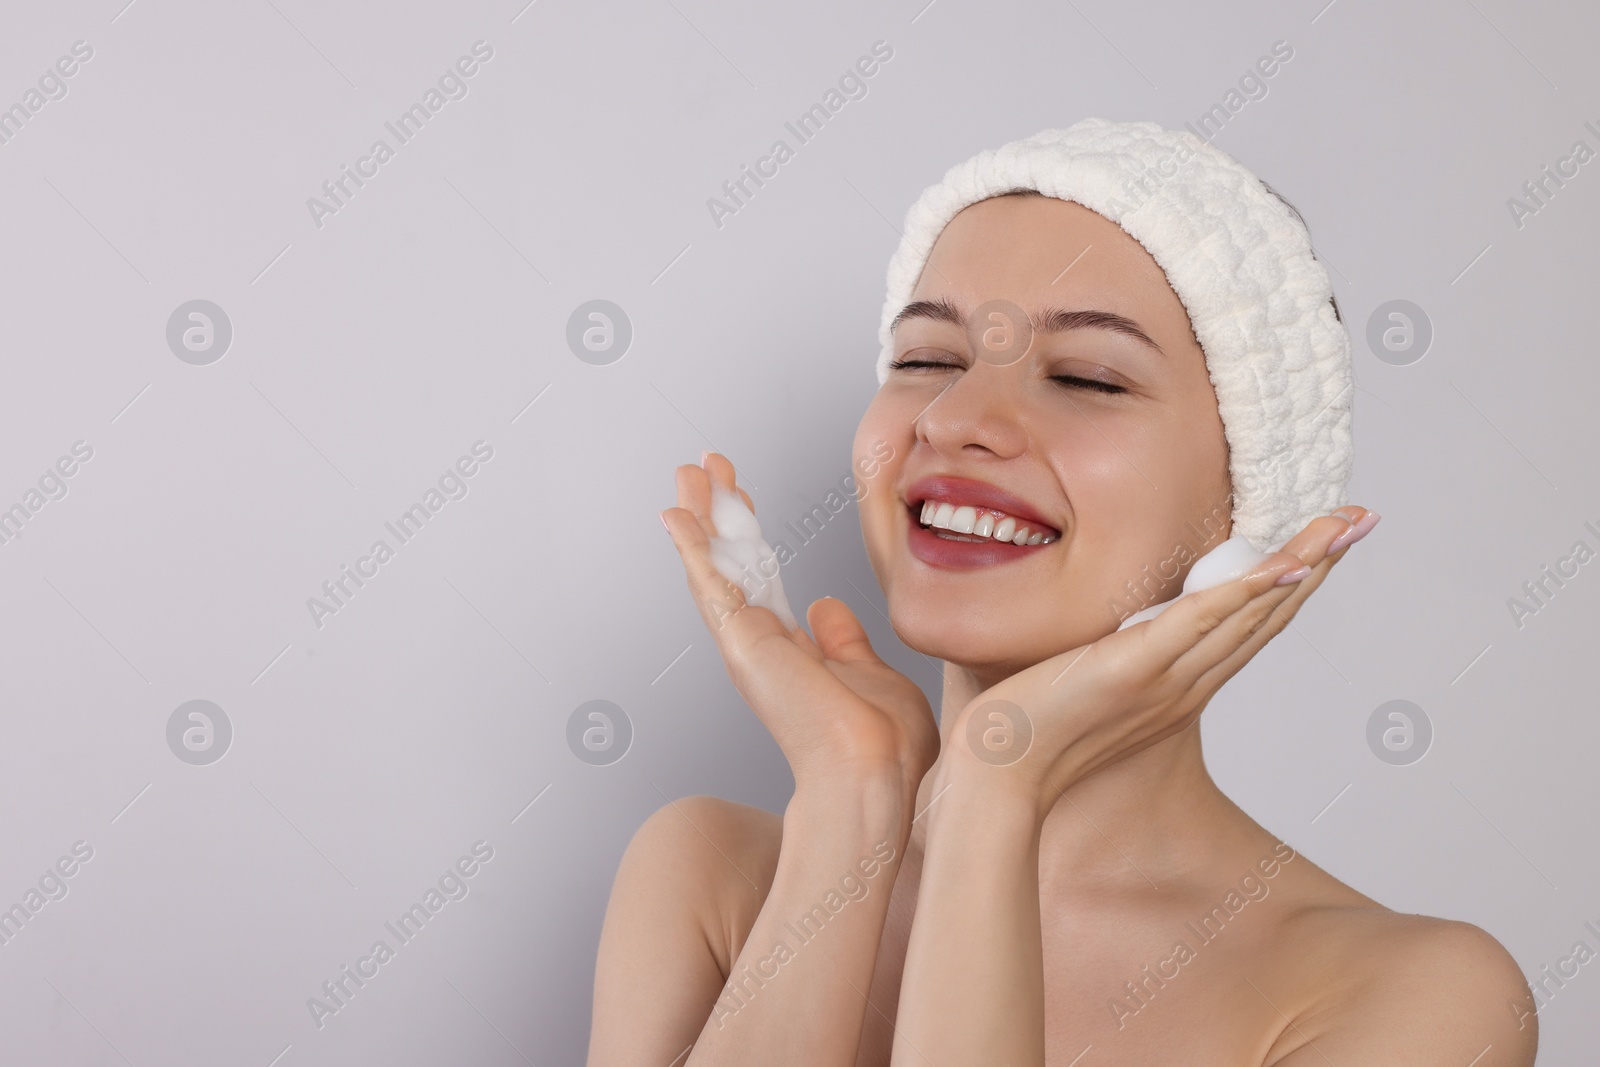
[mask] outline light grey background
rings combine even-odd
[[[970,3],[752,5],[685,0],[318,4],[303,0],[101,0],[6,6],[0,41],[0,107],[16,102],[80,39],[94,55],[0,150],[0,507],[11,507],[80,439],[94,455],[0,552],[0,906],[10,907],[81,839],[94,855],[0,952],[0,1059],[9,1064],[576,1064],[584,1057],[595,946],[613,871],[630,834],[665,799],[707,792],[780,811],[791,785],[783,760],[728,683],[655,512],[675,502],[672,469],[712,447],[731,456],[767,524],[800,518],[848,473],[851,433],[871,395],[884,268],[916,193],[973,151],[1084,117],[1194,122],[1282,39],[1294,55],[1215,137],[1305,214],[1356,342],[1358,462],[1350,497],[1386,516],[1293,625],[1215,700],[1204,721],[1213,773],[1242,806],[1318,863],[1393,908],[1469,920],[1494,933],[1533,978],[1600,926],[1594,665],[1600,562],[1589,563],[1519,628],[1507,601],[1581,539],[1599,549],[1594,291],[1600,162],[1590,162],[1519,229],[1506,201],[1600,124],[1593,7],[1467,3]],[[938,672],[888,630],[851,507],[804,547],[784,575],[793,601],[845,597],[896,664],[937,695]],[[305,604],[480,439],[494,457],[320,629]],[[480,839],[494,857],[320,1029],[306,1004]],[[480,39],[494,56],[320,228],[305,204]],[[705,202],[761,155],[879,39],[894,56],[736,215],[716,226]],[[1541,1014],[1543,1064],[1591,1062],[1600,1034],[1600,966],[1570,977]],[[1381,363],[1364,340],[1369,316],[1390,299],[1414,300],[1433,322],[1432,350],[1408,367]],[[592,767],[567,748],[568,715],[594,698],[623,707],[636,733],[623,760]],[[1372,709],[1402,697],[1425,709],[1435,734],[1424,760],[1391,767],[1366,745]],[[167,348],[167,318],[193,298],[223,307],[235,334],[222,360],[194,367]],[[568,316],[594,298],[623,307],[635,334],[622,360],[595,367],[567,348]],[[224,758],[195,767],[167,748],[168,717],[195,698],[216,702],[234,729]]]

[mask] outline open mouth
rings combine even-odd
[[[1060,538],[1060,532],[1035,521],[1024,522],[1016,517],[994,510],[931,501],[909,504],[906,511],[908,521],[907,544],[912,555],[931,567],[943,570],[968,570],[1011,562],[1049,550]]]
[[[1018,547],[1033,547],[1052,543],[1060,539],[1060,531],[1034,520],[1011,515],[996,509],[929,499],[908,504],[908,512],[916,525],[944,541],[997,545],[1008,544]]]

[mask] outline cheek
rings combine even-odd
[[[866,407],[857,426],[852,447],[854,458],[860,460],[874,439],[885,436],[890,425],[889,416],[890,405],[887,401],[883,390],[880,389]]]
[[[887,495],[882,491],[895,458],[906,450],[899,441],[891,439],[887,432],[889,426],[873,406],[869,406],[857,428],[851,447],[851,470],[857,486],[857,499],[863,501],[869,497]],[[886,453],[891,457],[887,462],[879,456]],[[889,447],[885,448],[883,442],[887,442]]]
[[[1132,412],[1124,420],[1108,415],[1060,422],[1052,431],[1048,447],[1060,483],[1069,488],[1070,520],[1078,526],[1071,537],[1071,576],[1067,584],[1088,594],[1096,604],[1118,596],[1126,581],[1151,584],[1152,596],[1181,580],[1180,569],[1215,538],[1208,531],[1223,527],[1227,510],[1226,454],[1219,423],[1213,430],[1192,420],[1179,420],[1166,413],[1160,418],[1143,418]]]
[[[876,549],[899,503],[895,488],[913,444],[912,423],[916,412],[903,413],[880,392],[869,405],[858,425],[851,447],[851,472],[855,479],[860,520],[869,553]]]
[[[1170,507],[1180,521],[1187,520],[1204,529],[1207,544],[1212,538],[1214,528],[1226,525],[1232,510],[1231,485],[1228,469],[1228,448],[1220,419],[1214,408],[1201,410],[1185,424],[1174,428],[1174,439],[1167,442],[1164,478],[1172,487]],[[1216,540],[1226,535],[1217,533]]]
[[[907,390],[888,387],[876,393],[864,412],[857,426],[851,448],[853,469],[859,479],[878,480],[884,472],[895,471],[912,449],[916,419],[927,403],[928,397],[916,404],[917,398]]]
[[[1225,503],[1228,491],[1227,450],[1220,422],[1213,411],[1208,419],[1203,413],[1187,413],[1164,406],[1158,410],[1125,412],[1073,420],[1052,437],[1052,453],[1058,457],[1064,485],[1076,487],[1075,495],[1091,492],[1114,510],[1148,513],[1152,518],[1168,512],[1180,522],[1202,504]]]
[[[1158,444],[1136,425],[1103,412],[1082,417],[1075,414],[1052,420],[1047,436],[1038,442],[1047,456],[1061,486],[1065,487],[1074,518],[1078,511],[1117,505],[1118,500],[1151,488],[1146,478],[1158,453]],[[1151,475],[1151,479],[1158,485],[1162,482]]]

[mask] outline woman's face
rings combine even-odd
[[[912,295],[912,309],[894,328],[894,359],[934,364],[892,369],[861,420],[852,448],[857,471],[873,473],[859,489],[864,541],[897,634],[913,648],[988,675],[1004,676],[1112,632],[1128,614],[1176,595],[1191,563],[1232,532],[1227,445],[1204,358],[1184,309],[1154,258],[1118,225],[1079,204],[1042,196],[1004,196],[977,202],[955,216],[938,237]],[[920,529],[921,497],[913,483],[935,475],[975,480],[1010,494],[1060,534],[1056,541],[1030,548],[954,545]],[[1038,320],[1053,310],[1110,312],[1135,324],[1161,351],[1124,332],[1093,325],[1033,332],[1031,343],[1001,315],[974,322],[974,310],[993,300]],[[954,306],[966,327],[926,313],[939,300]],[[961,489],[943,494],[959,507]]]

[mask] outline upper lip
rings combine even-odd
[[[905,492],[905,499],[908,505],[919,505],[930,498],[954,503],[958,506],[969,505],[1001,511],[1035,527],[1054,532],[1059,536],[1062,532],[1022,499],[993,485],[972,479],[949,475],[936,475],[922,478],[912,483]]]

